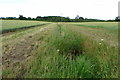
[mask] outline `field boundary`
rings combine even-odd
[[[0,80],[2,79],[2,35],[0,35]],[[2,29],[2,19],[0,19],[0,29]]]
[[[3,29],[5,30],[0,31],[0,34],[9,33],[10,32],[14,32],[20,30],[27,29],[35,27],[37,27],[49,24],[50,23],[46,23],[44,24],[35,25],[31,26],[27,26],[19,28],[7,29]]]

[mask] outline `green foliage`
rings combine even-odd
[[[27,20],[27,18],[25,17],[22,16],[24,15],[19,15],[19,19],[22,20]]]
[[[120,21],[120,16],[119,16],[115,18],[115,21]]]
[[[57,16],[51,16],[41,17],[39,16],[35,19],[39,21],[44,21],[57,22],[69,22],[71,20],[69,18]]]
[[[45,49],[35,58],[29,67],[29,70],[31,70],[27,72],[25,76],[27,78],[116,78],[118,77],[117,70],[118,72],[117,59],[117,55],[118,51],[117,49],[107,45],[103,41],[101,45],[99,45],[99,43],[94,41],[90,38],[85,37],[78,32],[76,30],[69,26],[70,27],[63,26],[65,25],[58,24],[53,30],[49,37],[47,38],[46,43],[48,44],[44,45],[44,47]],[[75,53],[74,52],[73,54],[74,50],[78,50]],[[75,54],[80,54],[78,55],[73,55]]]
[[[56,30],[54,31],[59,31],[54,33],[56,33],[52,39],[51,38],[51,43],[49,45],[53,46],[53,48],[57,48],[55,49],[61,51],[59,52],[63,54],[70,53],[66,55],[74,55],[75,56],[79,54],[82,54],[82,47],[83,49],[82,45],[83,41],[80,35],[76,34],[72,31],[71,32],[65,28],[63,26],[62,29],[60,25],[57,25],[60,27],[56,27]]]
[[[0,17],[0,19],[9,20],[31,20],[44,21],[57,22],[111,22],[120,21],[118,16],[117,18],[116,16],[115,20],[106,20],[94,19],[90,19],[81,17],[80,18],[78,14],[75,18],[76,19],[70,19],[69,17],[55,16],[43,16],[45,17],[38,16],[35,18],[27,17],[29,18],[24,17],[23,15],[19,15],[19,18],[13,17],[5,17],[7,18],[3,17]]]

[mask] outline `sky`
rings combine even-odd
[[[116,19],[114,18],[118,16],[118,4],[119,0],[0,0],[0,17],[19,17],[19,15],[22,15],[26,17],[30,17],[34,18],[38,16],[60,16],[74,18],[75,18],[77,14],[78,15],[85,18],[103,19],[105,20],[112,19]]]

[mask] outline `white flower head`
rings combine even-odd
[[[57,53],[58,52],[61,50],[57,49]]]
[[[102,43],[99,43],[100,46]]]
[[[101,41],[104,41],[104,39],[101,39]]]

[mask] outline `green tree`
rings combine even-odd
[[[22,16],[24,15],[19,15],[19,19],[22,20],[27,20],[27,18],[25,17]]]

